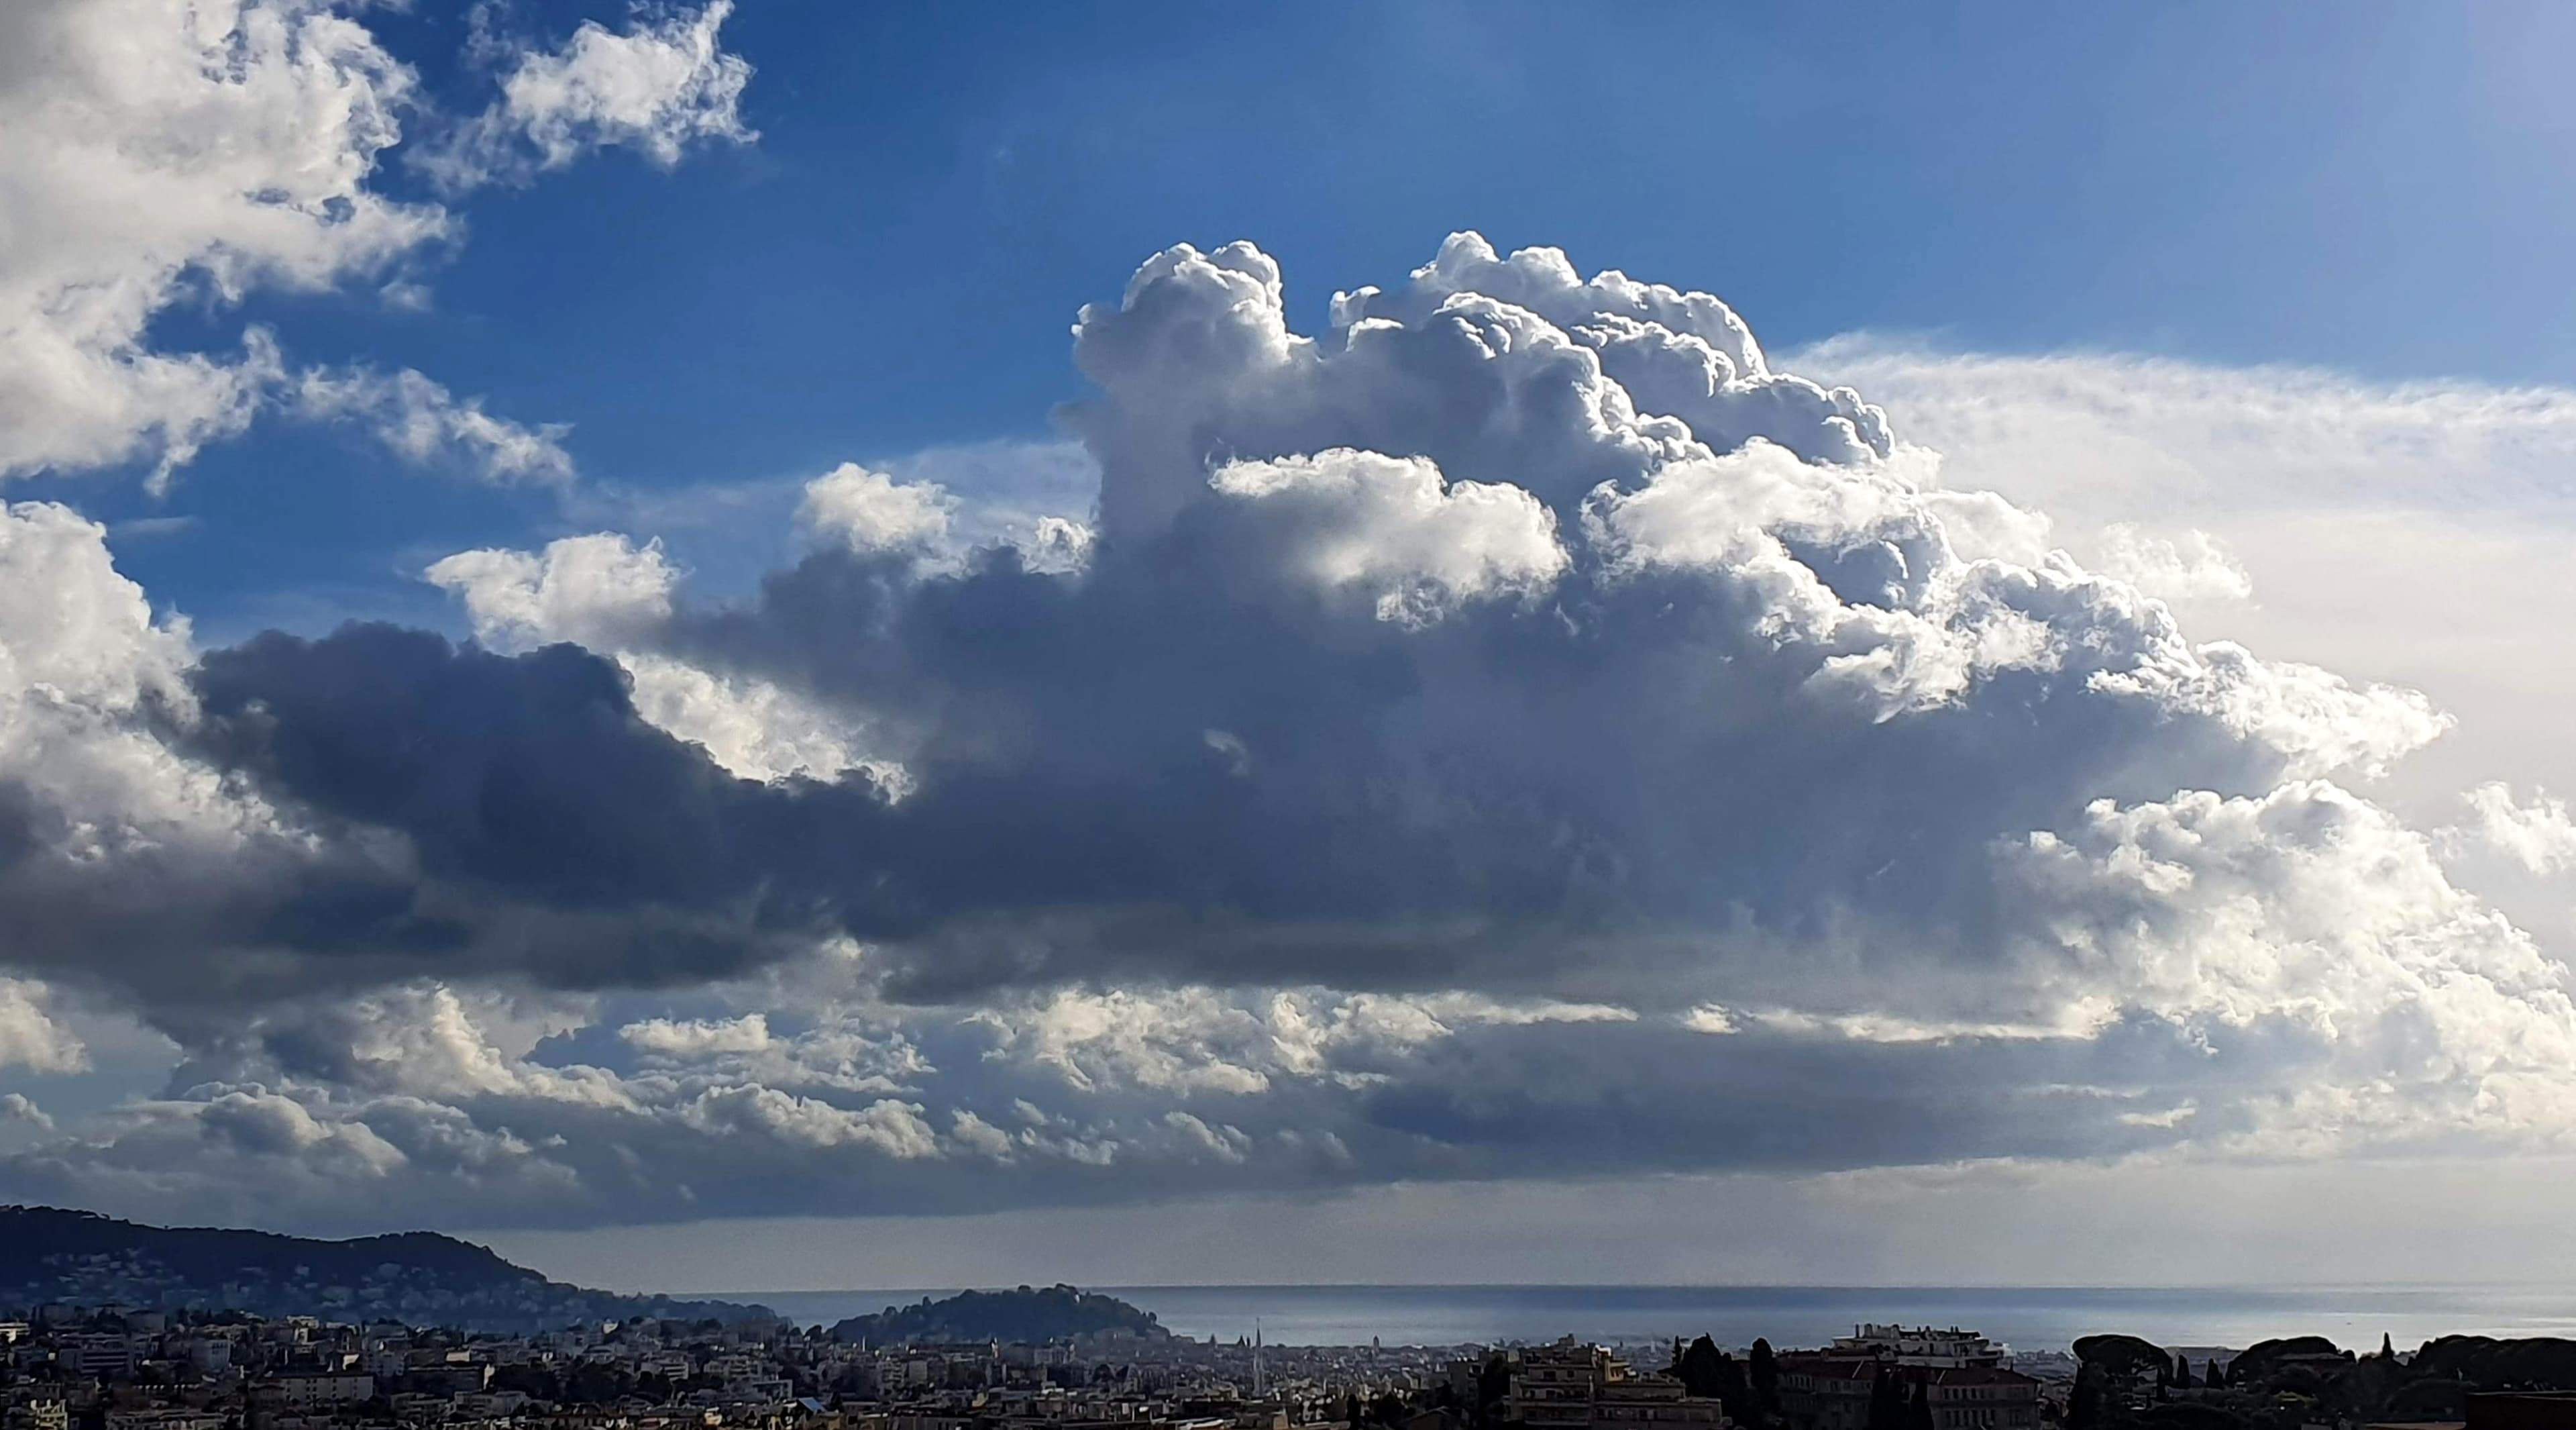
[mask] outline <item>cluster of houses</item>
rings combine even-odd
[[[1918,1386],[1929,1411],[1930,1430],[2039,1430],[2042,1381],[2008,1366],[2008,1349],[1973,1331],[1863,1324],[1822,1351],[1784,1353],[1778,1360],[1778,1393],[1782,1417],[1807,1430],[1871,1430],[1872,1397],[1884,1394],[1883,1382],[1890,1381],[1910,1395]]]
[[[1730,1430],[1727,1408],[1602,1347],[1579,1342],[1508,1348],[1285,1347],[1109,1333],[1044,1345],[865,1346],[776,1320],[595,1322],[537,1335],[466,1334],[379,1323],[57,1306],[0,1325],[0,1430],[921,1430],[1320,1430],[1361,1420],[1393,1430],[1462,1430],[1479,1419],[1545,1430]],[[2038,1382],[2004,1367],[2000,1350],[1972,1335],[1865,1326],[1827,1350],[1779,1357],[1778,1413],[1797,1430],[1869,1430],[1867,1400],[1876,1376],[1897,1373],[1929,1386],[1937,1430],[2037,1430]],[[1497,1403],[1491,1392],[1498,1369],[1508,1385]]]

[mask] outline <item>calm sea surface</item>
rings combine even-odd
[[[2024,1351],[2063,1350],[2078,1336],[2116,1330],[2168,1345],[2240,1347],[2270,1336],[2321,1333],[2350,1348],[2374,1349],[2384,1332],[2406,1349],[2443,1333],[2576,1336],[2576,1288],[2558,1286],[2464,1287],[2392,1286],[2271,1290],[2176,1288],[1916,1288],[1541,1286],[1242,1286],[1100,1288],[1157,1314],[1166,1326],[1191,1337],[1251,1335],[1256,1319],[1272,1343],[1430,1345],[1548,1340],[1570,1333],[1595,1341],[1641,1343],[1706,1333],[1725,1346],[1744,1346],[1760,1335],[1782,1346],[1818,1346],[1862,1321],[1968,1326]],[[729,1299],[758,1301],[800,1321],[825,1322],[959,1289],[725,1293]]]

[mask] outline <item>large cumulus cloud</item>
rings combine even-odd
[[[2159,599],[2032,540],[2046,525],[1992,495],[1957,491],[1858,394],[1778,373],[1724,303],[1456,235],[1400,289],[1338,295],[1322,337],[1293,331],[1278,266],[1250,245],[1166,251],[1076,325],[1074,360],[1098,392],[1069,415],[1101,472],[1097,511],[976,547],[956,496],[847,466],[817,479],[805,508],[812,548],[744,602],[699,604],[659,546],[610,533],[438,562],[481,643],[373,626],[197,653],[111,570],[94,530],[49,507],[13,512],[126,642],[85,684],[18,679],[19,744],[0,743],[21,828],[0,878],[17,975],[139,1009],[191,1052],[171,1097],[8,1162],[20,1184],[137,1190],[185,1154],[207,1196],[290,1164],[316,1215],[357,1182],[499,1220],[986,1205],[1395,1178],[1736,1165],[1798,1169],[2152,1149],[2559,1142],[2576,1129],[2576,1020],[2567,968],[2447,875],[2440,847],[2355,791],[2446,727],[2421,696],[2189,638]],[[148,788],[58,789],[78,761],[156,773]],[[513,999],[558,1009],[559,1026],[511,1034]]]

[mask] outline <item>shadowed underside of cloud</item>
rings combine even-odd
[[[1288,329],[1277,265],[1249,245],[1162,253],[1078,325],[1074,358],[1099,391],[1072,419],[1101,473],[1094,513],[1040,518],[987,545],[955,495],[847,466],[816,480],[802,513],[812,549],[738,605],[693,604],[662,549],[610,533],[438,562],[482,643],[372,626],[199,653],[111,568],[99,531],[55,508],[17,507],[0,534],[10,581],[45,571],[58,606],[0,630],[0,900],[8,964],[32,993],[132,1010],[186,1050],[168,1094],[0,1161],[0,1189],[144,1208],[187,1195],[342,1225],[419,1216],[551,1224],[756,1212],[982,1207],[1385,1180],[1743,1167],[1803,1170],[1985,1158],[2561,1144],[2576,1125],[2576,1019],[2566,968],[2446,874],[2437,844],[2351,789],[2446,728],[2421,696],[2189,638],[2154,596],[2025,538],[2045,524],[1991,494],[1954,491],[1860,394],[1778,373],[1723,303],[1456,235],[1398,291],[1342,294],[1321,337]]]

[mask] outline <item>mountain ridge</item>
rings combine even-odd
[[[553,1329],[579,1321],[640,1318],[743,1320],[771,1316],[767,1307],[719,1300],[630,1295],[579,1288],[508,1261],[487,1247],[437,1232],[409,1231],[330,1241],[241,1228],[151,1226],[66,1207],[0,1204],[0,1309],[31,1310],[43,1304],[126,1305],[152,1309],[237,1310],[265,1316],[310,1315],[345,1321],[384,1319],[469,1330],[518,1331]]]

